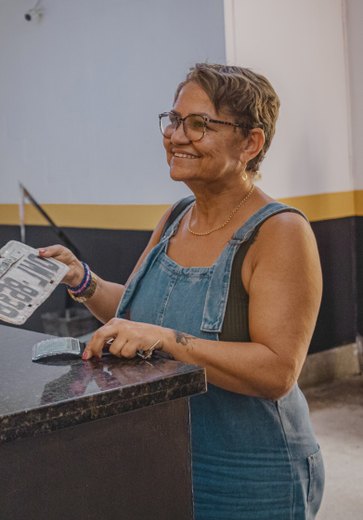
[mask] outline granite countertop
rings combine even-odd
[[[0,443],[51,431],[127,412],[141,408],[200,393],[206,391],[205,370],[199,367],[160,357],[153,357],[149,363],[141,359],[124,360],[108,355],[99,360],[82,361],[81,359],[44,361],[40,363],[32,362],[32,348],[35,343],[51,336],[12,327],[0,325]]]

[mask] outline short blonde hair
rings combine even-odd
[[[207,94],[216,108],[217,112],[222,109],[228,112],[236,118],[236,122],[244,124],[245,128],[240,129],[246,137],[250,129],[258,127],[263,129],[265,136],[265,143],[260,153],[247,164],[247,170],[257,172],[260,164],[264,158],[273,138],[280,105],[279,97],[268,80],[263,76],[247,68],[225,65],[202,63],[197,63],[188,73],[185,80],[178,85],[174,99],[174,103],[185,83],[196,82]]]

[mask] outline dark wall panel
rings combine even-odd
[[[316,352],[355,341],[357,330],[357,303],[363,311],[363,218],[345,218],[311,223],[316,237],[321,258],[324,286],[322,303],[315,332],[311,343],[310,352]],[[102,230],[66,228],[65,232],[81,252],[82,259],[89,263],[92,269],[102,277],[114,281],[123,283],[127,278],[150,237],[150,231]],[[23,327],[31,330],[42,331],[41,314],[48,311],[64,309],[66,300],[64,287],[58,287],[52,295],[34,314]],[[28,226],[27,231],[27,243],[35,248],[56,243],[60,240],[49,227]],[[0,226],[0,246],[12,239],[19,240],[19,228],[15,226]],[[361,311],[358,315],[358,330],[363,333],[363,316]],[[355,243],[357,243],[357,261],[358,285],[356,281],[356,266]]]
[[[357,280],[356,290],[357,298],[357,326],[358,334],[363,335],[363,217],[356,217],[356,258]]]
[[[356,341],[356,284],[355,261],[355,218],[345,218],[311,223],[317,240],[321,261],[323,276],[323,298],[315,332],[311,343],[310,352],[315,352]]]

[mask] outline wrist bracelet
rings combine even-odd
[[[67,289],[74,293],[78,291],[84,286],[86,281],[90,274],[90,269],[88,265],[84,262],[82,260],[81,264],[82,263],[84,270],[84,274],[82,279],[80,283],[76,286],[71,286],[67,285]]]
[[[73,288],[69,288],[69,290],[74,296],[78,296],[80,295],[90,286],[91,282],[91,272],[89,268],[88,268],[84,282],[79,288],[80,289],[74,290]]]
[[[83,303],[85,302],[93,296],[96,290],[97,286],[97,277],[91,270],[90,273],[90,281],[88,286],[81,292],[77,292],[77,294],[76,294],[72,291],[69,289],[67,289],[68,294],[70,295],[73,300],[79,303]]]

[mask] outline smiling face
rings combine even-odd
[[[204,182],[208,183],[229,181],[239,176],[244,170],[246,159],[244,155],[244,139],[239,129],[229,126],[209,123],[204,136],[200,141],[192,142],[185,136],[182,123],[173,133],[169,139],[164,137],[163,141],[172,179],[182,181],[189,185],[195,182]],[[182,118],[190,114],[201,114],[206,115],[213,119],[220,119],[235,122],[229,113],[221,111],[217,112],[213,104],[204,90],[197,84],[189,81],[181,90],[172,111]]]

